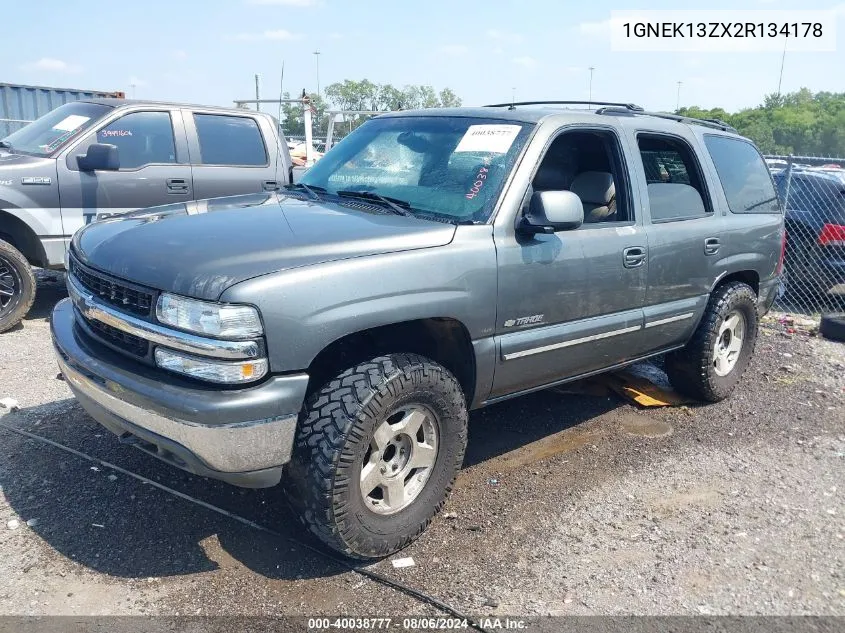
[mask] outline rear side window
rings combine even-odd
[[[700,168],[689,145],[681,139],[662,135],[640,134],[638,138],[638,144],[648,187],[648,192],[651,218],[653,222],[693,219],[705,216],[712,211]]]
[[[770,173],[763,159],[756,148],[749,142],[734,138],[711,135],[705,135],[705,144],[715,165],[717,173],[726,197],[730,211],[734,213],[781,213],[780,205],[772,183]]]
[[[207,165],[248,166],[264,166],[268,162],[266,149],[257,123],[253,118],[221,115],[193,114],[200,146],[200,163]]]
[[[169,112],[151,111],[149,112],[134,112],[119,118],[97,132],[97,142],[118,146],[120,169],[134,169],[151,164],[167,164],[176,162],[176,154],[173,129]]]

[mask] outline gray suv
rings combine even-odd
[[[0,333],[22,320],[34,300],[35,281],[30,265],[59,269],[64,266],[67,245],[75,231],[94,220],[150,206],[245,193],[274,190],[292,181],[290,153],[273,117],[258,112],[191,105],[116,99],[92,99],[65,104],[0,141]]]
[[[264,487],[282,483],[306,527],[328,546],[355,558],[389,555],[419,536],[443,504],[465,456],[468,410],[659,355],[676,389],[711,403],[727,397],[745,372],[754,348],[759,318],[775,298],[782,258],[783,216],[766,164],[753,144],[720,122],[688,120],[615,103],[587,109],[554,109],[540,104],[390,113],[369,121],[330,150],[298,183],[282,192],[206,201],[196,213],[172,205],[85,227],[72,239],[67,299],[55,306],[51,329],[61,371],[84,409],[123,441],[180,468],[241,486]]]

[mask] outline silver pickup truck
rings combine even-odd
[[[676,389],[706,402],[727,398],[740,379],[754,351],[758,320],[775,299],[783,259],[784,217],[768,170],[755,145],[722,123],[674,117],[619,104],[558,111],[540,103],[497,107],[412,111],[382,115],[357,128],[285,191],[208,201],[198,214],[171,205],[88,226],[75,235],[70,249],[69,298],[56,305],[52,320],[53,341],[66,382],[91,416],[128,443],[175,466],[242,486],[284,485],[304,524],[329,547],[358,558],[385,556],[417,538],[443,504],[465,456],[468,410],[663,354],[666,371]]]
[[[228,195],[276,190],[293,180],[289,149],[273,116],[252,111],[119,99],[92,99],[65,104],[0,141],[0,333],[15,325],[27,312],[35,296],[35,281],[30,265],[61,269],[64,265],[67,247],[73,232],[92,221],[131,210],[169,203],[182,203]]]

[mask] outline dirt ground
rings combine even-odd
[[[642,410],[613,397],[574,395],[552,389],[471,413],[470,442],[465,465],[445,510],[417,542],[393,558],[412,556],[416,566],[394,570],[390,558],[367,567],[473,615],[622,614],[686,614],[845,615],[845,346],[811,336],[804,329],[770,316],[762,329],[754,361],[733,398],[716,405]],[[21,326],[0,336],[0,398],[15,398],[21,410],[0,409],[0,424],[27,431],[188,495],[180,497],[121,472],[0,427],[0,615],[130,615],[135,614],[200,615],[439,614],[438,609],[402,592],[366,578],[300,544],[315,545],[298,526],[276,490],[242,490],[175,470],[140,452],[123,446],[82,411],[57,373],[46,320],[53,303],[64,294],[60,277],[41,275],[37,306]],[[195,499],[277,531],[274,536],[196,503]]]

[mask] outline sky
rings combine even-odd
[[[678,9],[677,1],[464,0],[383,1],[373,0],[53,0],[0,0],[4,18],[0,46],[0,82],[108,91],[121,90],[131,97],[219,105],[255,97],[255,74],[260,75],[262,98],[278,98],[283,64],[285,92],[317,91],[317,60],[320,88],[344,79],[361,79],[397,85],[422,84],[452,88],[467,105],[516,100],[587,99],[592,66],[592,99],[633,102],[653,110],[675,110],[680,80],[680,106],[722,107],[730,111],[760,105],[765,94],[777,92],[782,53],[624,53],[611,51],[609,20],[611,10]],[[786,53],[781,91],[799,90],[845,92],[845,3],[816,0],[712,0],[680,6],[706,9],[837,9],[837,51]]]

